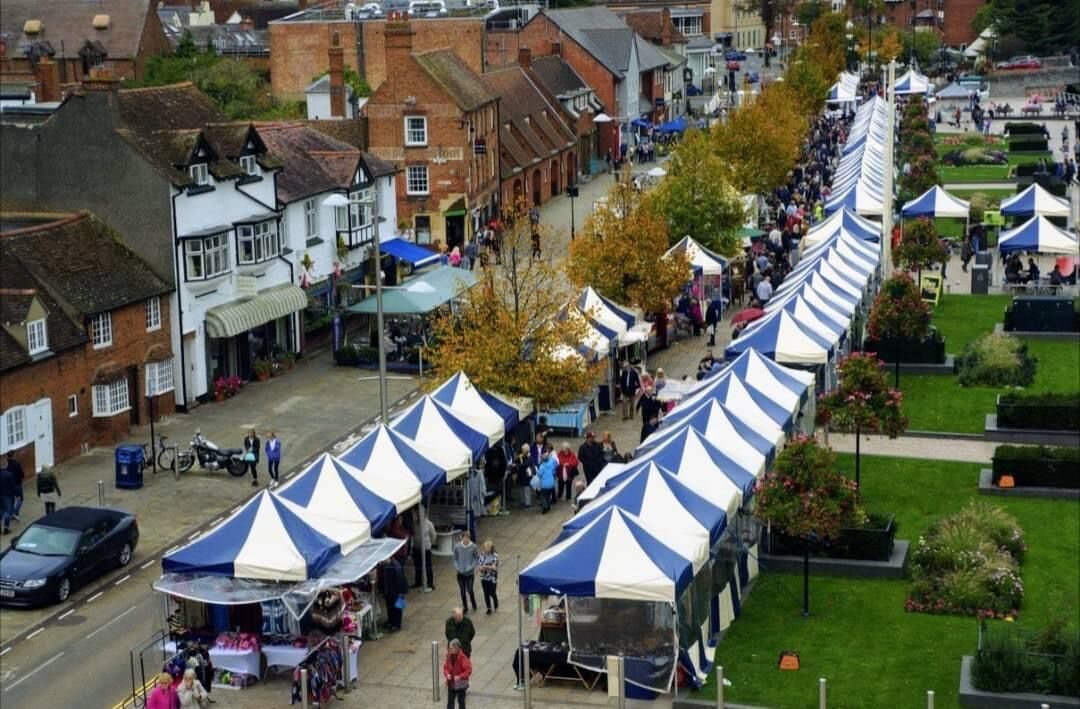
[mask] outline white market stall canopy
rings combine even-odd
[[[1014,196],[1004,200],[1000,204],[1000,213],[1004,216],[1021,217],[1036,216],[1059,217],[1068,217],[1070,209],[1069,202],[1052,194],[1036,182]]]
[[[721,275],[726,268],[727,260],[707,249],[690,236],[686,236],[667,251],[665,255],[676,253],[685,253],[693,268],[700,268],[704,276]]]
[[[1019,226],[1004,232],[1000,235],[998,247],[1002,253],[1024,251],[1048,254],[1061,254],[1078,255],[1078,242],[1075,236],[1054,225],[1045,216],[1035,216]]]
[[[935,185],[921,195],[904,204],[901,214],[906,218],[926,217],[933,218],[941,217],[948,218],[968,218],[970,213],[970,203],[952,195],[939,185]]]

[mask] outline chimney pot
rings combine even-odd
[[[669,46],[673,40],[673,36],[672,32],[673,26],[669,8],[664,7],[661,12],[661,42],[662,46]]]
[[[340,41],[340,36],[338,32],[333,32],[328,53],[329,65],[330,100],[331,118],[345,118],[344,59],[344,51]]]
[[[44,102],[60,101],[61,97],[59,70],[59,65],[46,56],[40,59],[35,68],[35,74],[40,86],[39,101]]]

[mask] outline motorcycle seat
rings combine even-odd
[[[224,448],[217,451],[219,454],[228,456],[235,455],[242,455],[244,451],[239,448]]]

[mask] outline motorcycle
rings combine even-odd
[[[239,477],[245,474],[245,465],[243,459],[243,450],[238,448],[221,448],[203,435],[200,430],[196,430],[188,451],[178,452],[176,459],[176,474],[184,473],[191,469],[196,461],[202,469],[212,472],[223,468],[232,476]]]

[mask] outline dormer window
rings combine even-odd
[[[194,183],[198,186],[204,186],[209,185],[209,174],[207,164],[203,163],[199,163],[189,166],[189,174]]]
[[[244,155],[240,157],[239,163],[241,168],[247,176],[256,176],[258,172],[257,160],[255,155]]]
[[[27,341],[29,354],[34,355],[48,351],[46,320],[43,318],[27,322]]]

